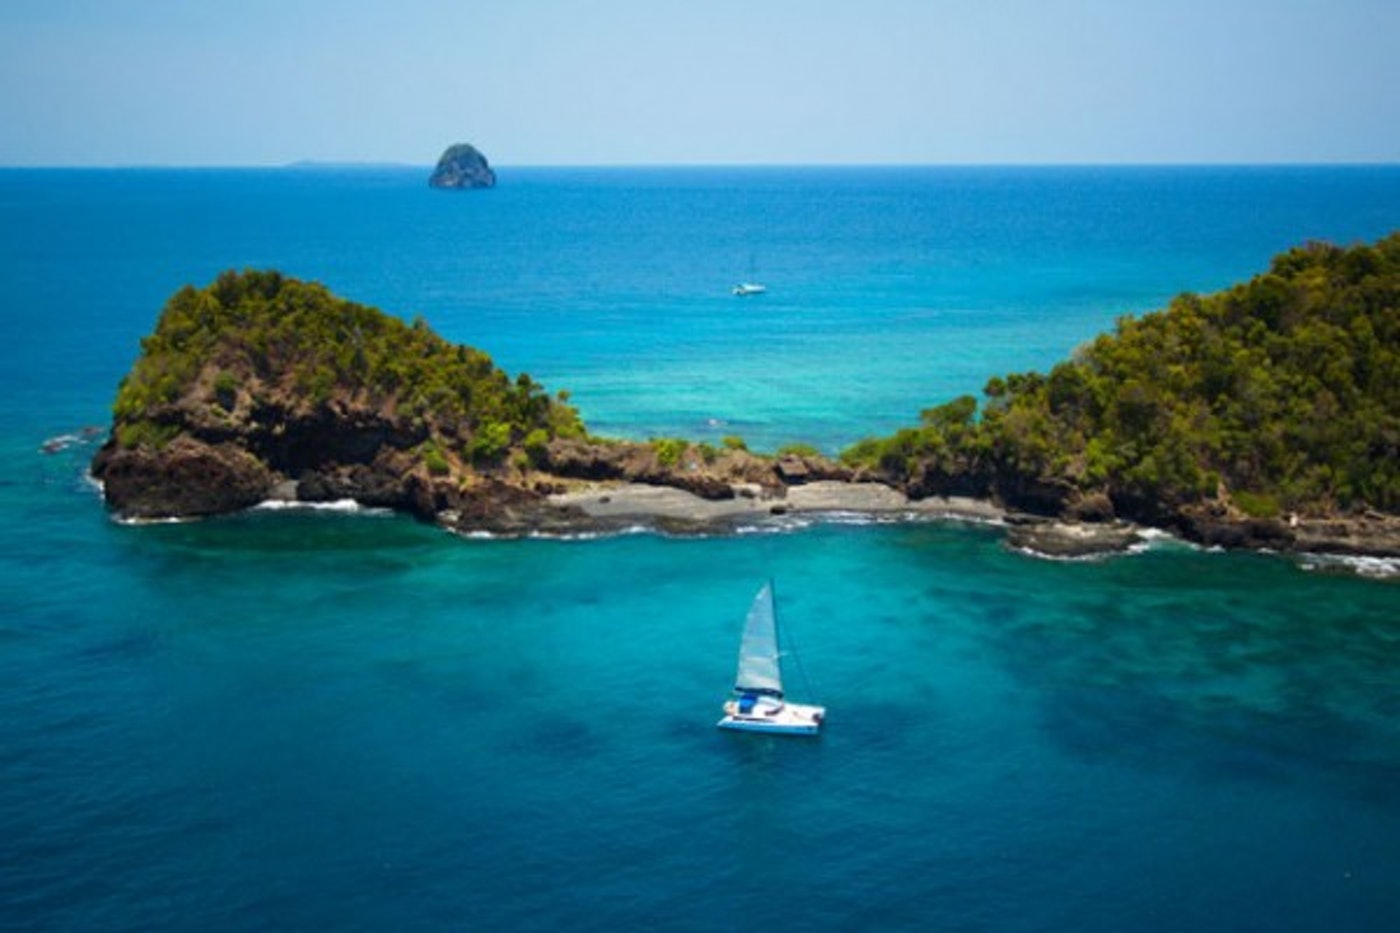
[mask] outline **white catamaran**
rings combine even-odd
[[[719,728],[781,734],[817,734],[825,715],[825,707],[790,703],[784,700],[778,630],[771,580],[759,592],[750,608],[741,642],[734,696],[724,704],[724,716],[717,724]]]

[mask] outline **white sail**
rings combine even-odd
[[[783,693],[774,593],[771,581],[757,594],[749,611],[741,641],[735,694],[723,704],[724,715],[716,725],[721,729],[781,735],[817,735],[826,716],[826,707],[788,702]]]
[[[781,697],[783,693],[772,590],[771,583],[764,585],[756,597],[749,611],[740,647],[736,690],[766,693]]]

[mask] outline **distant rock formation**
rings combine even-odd
[[[431,187],[449,189],[474,189],[495,187],[496,177],[484,155],[471,144],[462,143],[450,146],[442,155],[429,181]]]

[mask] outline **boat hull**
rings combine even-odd
[[[742,712],[737,702],[731,701],[724,705],[725,716],[716,724],[721,729],[772,734],[801,735],[817,735],[825,716],[825,708],[820,706],[786,703],[758,706],[748,713]]]

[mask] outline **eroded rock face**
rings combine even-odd
[[[177,432],[172,442],[159,447],[144,443],[123,448],[113,436],[93,460],[92,473],[102,484],[107,505],[123,516],[133,518],[196,517],[234,512],[276,496],[316,503],[350,498],[364,505],[417,512],[420,500],[408,482],[421,463],[408,452],[429,436],[424,426],[370,404],[350,404],[338,399],[315,407],[299,404],[297,399],[262,385],[259,404],[244,406],[214,422],[198,393],[154,411],[161,424]]]
[[[1208,547],[1220,547],[1228,549],[1266,549],[1288,551],[1295,549],[1296,534],[1286,523],[1277,519],[1251,518],[1234,514],[1223,508],[1207,506],[1192,506],[1180,509],[1177,514],[1177,530],[1187,539]]]
[[[103,482],[105,499],[125,517],[143,519],[204,516],[230,512],[252,506],[268,498],[277,478],[262,462],[235,443],[212,444],[184,435],[159,450],[147,448],[120,449],[110,441],[95,458],[92,472]]]
[[[334,464],[302,473],[295,483],[295,498],[303,502],[331,502],[349,499],[369,507],[411,511],[415,502],[414,495],[407,482],[409,472],[401,467],[392,455],[376,457],[372,463],[354,463],[343,466]]]
[[[1065,522],[1028,516],[1018,516],[1008,519],[1007,541],[1010,546],[1045,556],[1061,558],[1082,558],[1124,552],[1140,539],[1134,526],[1112,523]]]
[[[484,156],[472,145],[463,143],[451,146],[443,153],[429,181],[430,187],[446,189],[477,189],[495,187],[497,177]]]

